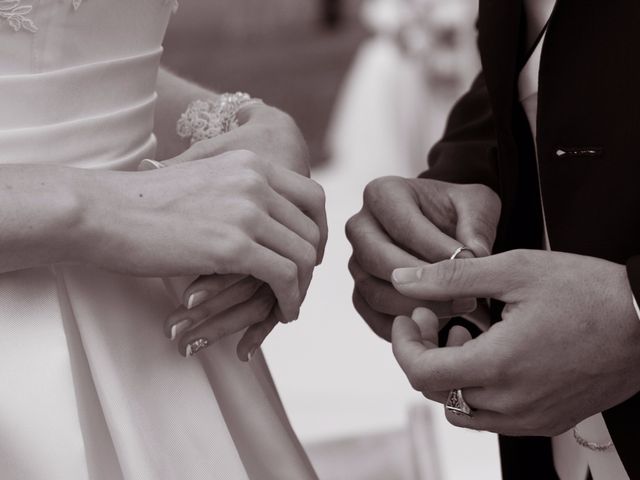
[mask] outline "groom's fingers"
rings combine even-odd
[[[354,290],[352,298],[353,304],[357,312],[361,316],[376,335],[385,340],[391,342],[391,333],[394,316],[383,314],[372,309],[362,297],[357,290]]]
[[[509,301],[509,293],[522,286],[528,274],[522,262],[517,260],[513,253],[508,253],[476,259],[452,260],[444,261],[436,264],[415,268],[398,269],[393,272],[392,280],[395,288],[401,293],[412,298],[435,301],[444,301],[456,298],[495,298],[500,300]]]
[[[450,257],[455,250],[463,245],[458,241],[446,234],[426,217],[420,207],[414,191],[405,179],[393,177],[384,177],[368,184],[364,194],[366,204],[371,210],[386,232],[401,246],[417,254],[422,258],[430,262],[437,262]],[[455,218],[455,212],[452,207],[451,217]]]
[[[449,318],[453,316],[471,313],[476,309],[477,305],[474,299],[465,299],[443,302],[432,302],[414,299],[403,295],[393,288],[390,282],[381,280],[368,274],[361,269],[357,262],[352,259],[349,263],[349,270],[355,281],[355,289],[373,310],[385,314],[394,316],[403,315],[408,315],[415,309],[421,307],[429,308],[440,318]]]
[[[479,257],[487,256],[491,254],[497,230],[501,207],[499,197],[492,191],[486,187],[479,185],[465,185],[451,190],[450,195],[456,210],[457,217],[456,238],[475,253]]]
[[[405,373],[414,389],[423,392],[442,392],[457,388],[481,385],[487,381],[488,370],[479,354],[478,349],[471,346],[471,342],[465,346],[436,348],[437,343],[424,339],[420,329],[415,321],[407,317],[398,317],[394,323],[392,333],[393,352],[398,362]]]
[[[394,244],[368,209],[364,208],[348,221],[346,227],[346,235],[353,247],[353,258],[365,272],[385,281],[390,281],[392,271],[396,268],[417,266],[427,264]]]
[[[447,347],[454,347],[463,345],[472,339],[471,335],[467,329],[461,326],[454,326],[449,332],[447,342]],[[449,396],[449,392],[443,391],[423,391],[423,395],[427,398],[438,403],[445,404]],[[421,315],[420,311],[415,311],[412,317],[416,322],[419,315]]]

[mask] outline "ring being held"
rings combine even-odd
[[[475,257],[475,253],[469,248],[464,246],[460,246],[462,247],[457,248],[451,256],[449,260],[453,260],[457,258],[462,252],[466,251],[470,253]]]

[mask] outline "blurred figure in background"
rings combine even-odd
[[[374,35],[361,47],[338,101],[328,135],[328,147],[334,158],[346,161],[386,164],[390,159],[412,171],[422,168],[426,153],[442,132],[448,110],[453,102],[470,83],[479,66],[475,45],[474,23],[477,9],[475,2],[467,0],[364,0],[361,13],[362,21]]]

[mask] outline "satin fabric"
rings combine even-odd
[[[602,452],[596,452],[585,448],[577,444],[572,430],[552,439],[554,462],[560,480],[585,480],[589,469],[594,480],[625,480],[629,478],[615,448]],[[527,117],[534,139],[537,133],[538,81],[541,60],[545,37],[544,34],[520,74],[518,80],[519,98]],[[583,439],[603,445],[612,441],[604,419],[600,413],[583,421],[574,428]],[[536,32],[540,32],[549,18],[555,4],[555,0],[530,0],[525,3],[528,19],[528,28]],[[545,222],[544,235],[544,243],[548,251],[552,249],[548,236]]]
[[[236,359],[235,348],[239,336],[230,337],[189,359],[183,359],[163,334],[163,319],[181,302],[182,292],[192,279],[156,279],[127,277],[86,266],[52,266],[0,274],[0,463],[2,479],[55,480],[59,479],[126,480],[205,478],[241,480],[316,479],[315,473],[291,428],[261,353],[247,365]],[[172,7],[162,0],[86,0],[76,12],[70,0],[40,0],[29,14],[38,32],[14,31],[0,22],[0,90],[4,102],[0,114],[0,163],[60,164],[78,168],[134,170],[143,158],[153,158],[156,141],[152,132],[156,81],[163,37]]]

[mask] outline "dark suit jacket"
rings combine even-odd
[[[631,258],[640,253],[640,0],[559,0],[549,24],[541,62],[537,132],[540,179],[537,172],[533,141],[525,115],[517,99],[517,76],[523,63],[524,14],[521,0],[480,0],[478,40],[483,70],[469,91],[453,109],[443,138],[430,152],[430,169],[422,176],[458,183],[482,183],[493,188],[502,197],[503,209],[495,248],[496,252],[519,248],[540,248],[543,234],[538,182],[542,192],[549,237],[554,250],[593,256],[627,265],[635,296],[640,299],[640,261]],[[510,479],[556,479],[550,454],[550,440],[541,438],[500,439],[504,477]],[[640,479],[640,394],[603,414],[613,440],[630,477]]]

